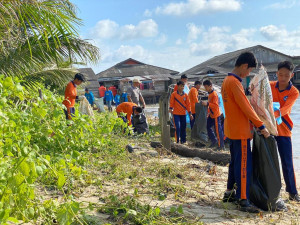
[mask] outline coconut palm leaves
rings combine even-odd
[[[67,70],[65,64],[69,65],[78,61],[86,63],[88,62],[95,63],[99,60],[99,49],[85,40],[80,39],[77,33],[77,29],[81,24],[81,20],[77,17],[74,5],[67,0],[50,0],[46,1],[40,0],[13,0],[9,1],[1,1],[0,6],[0,72],[8,76],[17,76],[30,83],[37,81],[51,80],[51,82],[57,85],[61,85],[74,74],[74,70]]]

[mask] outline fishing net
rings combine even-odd
[[[255,111],[259,117],[264,123],[266,127],[269,131],[272,134],[276,136],[278,135],[276,122],[274,115],[273,106],[273,100],[271,88],[269,82],[268,75],[264,67],[262,65],[259,71],[259,73],[254,76],[250,83],[250,87],[252,95],[250,99],[250,102]]]
[[[79,110],[80,113],[86,115],[93,117],[94,115],[93,110],[90,104],[86,98],[84,96],[83,99],[80,101]]]

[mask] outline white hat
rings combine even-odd
[[[134,80],[133,78],[133,83],[142,83],[138,80],[140,79],[135,78]]]

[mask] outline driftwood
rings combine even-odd
[[[227,165],[230,161],[230,154],[226,152],[215,151],[207,149],[204,149],[190,148],[187,146],[186,146],[179,144],[171,144],[171,151],[176,154],[186,157],[198,157],[205,160],[208,160],[214,163],[221,165]]]
[[[159,142],[151,142],[150,145],[151,147],[156,148],[161,148],[164,146]]]

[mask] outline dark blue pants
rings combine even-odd
[[[74,117],[75,113],[75,109],[76,108],[73,107],[69,108],[70,110],[71,117]],[[67,121],[69,118],[67,110],[64,109],[64,112],[66,116]]]
[[[234,188],[234,184],[238,185],[237,186],[236,194],[237,198],[242,199],[249,199],[249,189],[251,180],[252,168],[252,155],[250,145],[250,139],[243,139],[241,140],[230,140],[230,149],[231,159],[228,174],[227,189],[231,190]]]
[[[281,160],[283,175],[286,185],[286,191],[292,194],[297,194],[296,184],[296,180],[294,172],[293,160],[292,147],[291,137],[277,136],[275,138],[277,142],[278,150]]]
[[[192,114],[193,118],[193,120],[190,120],[190,125],[192,130],[195,120],[195,118],[196,114]]]
[[[208,136],[211,141],[212,144],[217,143],[219,147],[224,147],[224,141],[223,128],[221,124],[221,118],[220,116],[216,118],[212,118],[209,116],[208,115],[207,122],[207,130]],[[216,131],[216,135],[215,133]]]
[[[179,139],[181,143],[185,143],[186,141],[186,115],[173,115],[174,122],[175,128],[176,129],[175,136],[177,143],[179,143]]]

